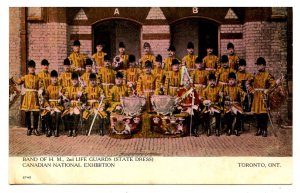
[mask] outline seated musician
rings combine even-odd
[[[236,85],[236,77],[235,73],[232,72],[228,74],[229,83],[224,89],[225,102],[224,117],[225,122],[227,126],[227,135],[230,136],[232,132],[232,128],[233,124],[234,116],[236,116],[236,122],[234,126],[234,134],[237,136],[241,135],[238,133],[241,129],[241,122],[243,111],[242,105],[241,105],[244,99],[246,94],[241,88]]]
[[[108,102],[110,103],[110,107],[108,109],[109,112],[115,112],[121,114],[123,110],[122,107],[120,100],[122,96],[129,96],[128,90],[126,85],[123,84],[123,80],[124,76],[122,72],[117,72],[116,75],[115,81],[115,85],[110,89],[108,97]]]
[[[96,74],[92,73],[91,73],[89,77],[90,85],[85,88],[85,92],[84,93],[86,96],[87,101],[85,110],[83,113],[83,118],[85,121],[85,127],[87,132],[88,127],[89,129],[96,112],[99,119],[100,120],[99,127],[99,134],[103,136],[104,134],[104,128],[106,128],[107,118],[107,114],[105,111],[105,103],[103,97],[104,99],[104,93],[102,89],[97,84],[97,79]]]
[[[55,137],[59,137],[59,122],[61,114],[64,108],[61,103],[61,96],[62,86],[58,85],[58,74],[56,70],[52,70],[50,75],[51,77],[51,83],[47,88],[45,94],[45,98],[46,100],[44,106],[45,108],[41,115],[46,121],[47,126],[48,130],[46,136],[50,137],[53,133]],[[55,130],[53,127],[55,124]]]
[[[65,88],[63,91],[64,96],[66,97],[69,105],[66,108],[62,114],[62,117],[65,117],[65,126],[68,131],[68,137],[72,137],[70,136],[76,137],[78,132],[80,116],[81,112],[81,106],[82,102],[84,99],[83,92],[83,88],[79,86],[78,74],[76,73],[72,73],[72,86]]]
[[[204,117],[206,130],[207,132],[207,136],[211,136],[210,119],[210,114],[214,116],[215,116],[216,120],[215,126],[216,130],[215,134],[217,135],[215,136],[220,136],[220,129],[221,113],[221,109],[220,104],[222,96],[223,96],[222,89],[220,86],[217,86],[215,74],[210,74],[208,80],[209,78],[209,84],[205,89],[203,92],[203,99],[204,99],[203,103],[205,107],[204,108],[202,112],[204,113]]]

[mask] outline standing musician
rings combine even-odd
[[[118,71],[119,70],[126,70],[128,67],[129,60],[129,56],[126,54],[125,53],[125,44],[122,42],[120,42],[119,45],[119,50],[118,48],[119,54],[120,55],[115,56],[115,58],[113,60],[113,65],[112,65],[114,69],[114,70]]]
[[[25,118],[27,129],[27,136],[31,135],[33,131],[36,136],[39,136],[38,127],[39,114],[40,108],[40,104],[38,96],[38,90],[40,87],[40,81],[39,77],[35,74],[35,69],[36,65],[34,61],[30,60],[27,65],[28,73],[28,74],[23,76],[17,80],[16,81],[12,79],[17,85],[22,85],[23,83],[25,90],[25,94],[22,101],[20,109],[21,110],[25,112]],[[33,130],[31,127],[31,111],[33,114],[33,119],[34,117],[33,126]]]
[[[239,62],[239,67],[237,72],[236,73],[237,81],[237,85],[245,92],[247,92],[246,98],[245,98],[243,106],[244,111],[249,112],[251,111],[252,98],[253,98],[252,94],[249,93],[246,88],[246,84],[252,84],[253,82],[254,76],[250,73],[246,72],[246,62],[244,59],[240,59]]]
[[[196,70],[195,68],[195,70],[191,72],[191,77],[193,81],[194,86],[197,93],[200,97],[203,97],[203,91],[206,87],[207,85],[209,72],[205,70],[204,66],[200,58],[198,56],[195,61]]]
[[[50,79],[50,74],[48,70],[49,68],[49,64],[48,60],[44,59],[41,61],[42,71],[37,74],[40,79],[41,83],[41,88],[39,89],[41,89],[43,93],[39,93],[44,95],[45,91],[50,84],[51,80]],[[41,119],[42,132],[45,133],[46,131],[46,123],[44,119]],[[47,129],[49,129],[48,127]]]
[[[258,70],[258,71],[254,78],[253,87],[250,87],[250,85],[247,85],[248,88],[250,92],[254,93],[254,95],[252,107],[251,111],[256,115],[257,123],[257,129],[256,136],[262,135],[263,137],[267,137],[268,120],[268,116],[269,108],[267,103],[267,99],[266,94],[268,93],[268,89],[274,87],[276,83],[273,76],[270,73],[266,72],[266,62],[264,58],[262,57],[258,57],[256,63]]]
[[[111,58],[107,55],[105,55],[104,58],[104,67],[100,69],[99,70],[98,74],[99,78],[99,82],[104,91],[104,95],[107,97],[109,95],[109,91],[113,86],[115,82],[115,76],[116,72],[112,69],[110,59]]]
[[[241,123],[243,111],[242,105],[241,105],[246,95],[246,94],[241,88],[236,85],[236,76],[234,72],[230,72],[228,76],[229,82],[227,86],[225,86],[224,91],[225,100],[224,119],[227,126],[227,135],[230,136],[232,132],[232,128],[234,117],[235,115],[236,117],[236,122],[234,126],[234,134],[237,136],[241,135],[238,133],[241,129]]]
[[[90,81],[90,77],[89,79],[91,72],[92,74],[92,68],[93,62],[92,60],[88,58],[89,59],[86,59],[85,67],[85,71],[83,75],[81,75],[80,79],[81,83],[84,87],[88,86]]]
[[[232,70],[237,71],[238,71],[239,58],[235,53],[234,45],[230,42],[227,45],[227,49],[229,62],[229,66]]]
[[[194,70],[195,68],[195,61],[198,56],[197,57],[194,53],[194,44],[192,42],[188,42],[187,46],[187,50],[188,54],[182,58],[182,65],[187,67],[189,71]]]
[[[73,71],[77,72],[81,75],[84,70],[84,65],[86,61],[87,56],[81,53],[80,52],[80,45],[81,45],[79,40],[75,40],[73,44],[73,51],[68,58],[73,66]]]
[[[89,76],[90,82],[89,86],[86,87],[85,90],[84,94],[87,101],[85,109],[83,113],[83,117],[85,124],[85,128],[89,128],[89,127],[92,122],[93,121],[91,121],[97,112],[97,116],[99,116],[99,133],[102,137],[104,134],[104,129],[106,128],[107,118],[107,114],[105,111],[105,102],[102,101],[100,108],[99,107],[101,101],[104,97],[104,93],[100,86],[97,86],[97,78],[96,74],[92,73]]]
[[[104,67],[104,56],[108,54],[104,52],[103,53],[104,44],[105,43],[103,43],[99,41],[98,41],[96,45],[96,48],[97,52],[92,55],[92,58],[95,62],[95,66],[96,64],[95,69],[96,67],[95,71],[98,72],[99,69],[103,67]]]
[[[143,68],[145,68],[145,62],[149,60],[150,62],[154,63],[155,61],[155,57],[152,53],[151,55],[151,47],[149,43],[147,42],[145,42],[143,47],[144,49],[144,51],[145,55],[143,56],[142,57],[139,61],[140,65],[141,64],[140,66]]]
[[[164,67],[163,67],[165,71],[171,71],[172,69],[172,62],[175,58],[180,64],[180,60],[175,57],[176,50],[174,46],[172,45],[167,49],[168,53],[168,57],[164,59],[163,63]]]
[[[215,73],[216,71],[219,67],[219,58],[217,56],[213,54],[213,47],[210,43],[207,47],[206,52],[207,50],[207,54],[203,59],[203,63],[205,70],[209,71],[211,73]]]
[[[84,98],[83,92],[83,88],[79,86],[78,74],[76,73],[72,73],[72,86],[65,88],[63,91],[64,96],[66,97],[69,102],[69,104],[62,114],[62,117],[66,117],[65,120],[65,126],[68,131],[68,137],[72,137],[70,136],[76,137],[77,135],[79,124],[80,117],[81,113],[81,105]]]
[[[60,74],[58,79],[59,85],[60,85],[64,88],[70,87],[72,84],[71,78],[72,74],[72,72],[70,70],[70,61],[67,57],[64,61],[64,72]]]
[[[54,71],[51,71],[51,84],[47,87],[46,92],[45,98],[46,100],[44,107],[44,111],[42,113],[42,117],[46,119],[48,130],[46,136],[50,137],[53,133],[55,137],[59,137],[59,123],[61,115],[61,113],[64,109],[61,103],[61,99],[62,95],[61,90],[62,92],[62,86],[58,84],[58,74],[56,70],[52,70]]]
[[[221,58],[221,66],[222,64],[221,68],[219,68],[215,75],[216,75],[217,79],[217,82],[219,86],[223,86],[228,84],[228,77],[229,73],[234,72],[232,73],[236,72],[232,69],[230,67],[229,69],[228,56],[224,55]]]
[[[164,92],[164,84],[166,75],[164,74],[166,74],[164,68],[163,70],[162,61],[162,56],[158,54],[156,57],[156,60],[154,70],[152,72],[154,73],[152,73],[155,77],[156,81],[159,81],[159,88],[156,89],[159,89],[159,93],[157,93],[162,95]]]
[[[125,82],[128,88],[130,95],[136,95],[136,87],[138,79],[141,73],[141,71],[137,64],[136,65],[136,60],[134,55],[129,55],[129,67],[125,72]]]
[[[173,59],[172,62],[172,71],[170,71],[166,72],[166,77],[164,85],[164,95],[168,95],[175,96],[177,95],[177,91],[180,85],[181,78],[180,63],[177,59]]]
[[[158,95],[158,93],[160,86],[160,82],[155,80],[157,79],[155,77],[152,73],[152,62],[150,61],[146,61],[145,64],[145,70],[144,74],[140,75],[137,84],[137,92],[138,96],[145,96],[146,98],[146,110],[149,112],[151,112],[151,96],[156,95]]]

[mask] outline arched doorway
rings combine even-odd
[[[176,55],[181,58],[187,54],[186,47],[189,41],[193,42],[195,49],[195,53],[202,58],[206,55],[206,48],[208,44],[212,45],[214,49],[214,54],[218,56],[219,52],[219,24],[213,21],[203,19],[199,18],[188,18],[190,19],[185,19],[177,21],[171,24],[171,44],[175,45],[176,51]]]
[[[93,25],[93,51],[95,54],[96,50],[95,45],[100,39],[105,45],[104,51],[108,53],[112,58],[118,54],[118,50],[119,42],[124,42],[126,49],[126,54],[135,54],[136,58],[140,58],[141,53],[140,52],[141,27],[141,25],[135,22],[123,19],[108,19],[110,20],[101,21]]]

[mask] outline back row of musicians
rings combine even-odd
[[[46,59],[41,61],[42,71],[35,75],[36,63],[32,60],[27,63],[28,74],[14,81],[18,85],[24,84],[25,92],[21,105],[20,110],[25,111],[27,129],[27,135],[39,135],[38,126],[39,117],[41,114],[42,130],[47,137],[59,135],[58,123],[61,116],[64,121],[65,128],[68,132],[68,136],[77,136],[80,115],[87,126],[96,113],[100,119],[100,134],[103,135],[103,128],[107,127],[110,112],[122,112],[120,97],[136,95],[146,97],[146,110],[149,112],[153,111],[150,100],[152,95],[166,95],[177,96],[179,100],[178,112],[193,113],[193,134],[198,137],[198,129],[200,124],[204,126],[207,136],[211,136],[210,117],[215,115],[215,135],[220,136],[221,115],[222,114],[227,135],[235,134],[239,136],[241,132],[243,115],[244,111],[252,111],[257,117],[257,130],[256,135],[267,136],[268,114],[264,99],[264,95],[268,89],[276,84],[273,76],[266,71],[266,60],[260,56],[256,62],[258,72],[254,75],[246,72],[246,61],[234,54],[234,46],[231,42],[227,44],[228,55],[223,55],[220,60],[214,54],[211,46],[207,46],[207,55],[202,60],[194,54],[194,45],[190,41],[187,45],[187,54],[181,61],[175,57],[175,47],[171,45],[168,49],[169,56],[163,60],[161,55],[154,56],[150,54],[151,48],[149,42],[144,44],[145,55],[137,63],[134,55],[126,55],[124,42],[120,42],[119,47],[120,55],[116,56],[111,64],[111,58],[101,50],[105,47],[101,42],[96,45],[97,51],[90,59],[80,52],[80,42],[76,40],[73,47],[73,53],[64,60],[64,71],[60,75],[54,70],[48,73],[49,63]],[[32,129],[31,125],[31,111],[34,118]],[[254,96],[252,104],[248,96]],[[233,128],[234,116],[236,121]]]

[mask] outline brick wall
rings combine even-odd
[[[54,69],[60,71],[63,65],[63,61],[67,56],[67,24],[63,23],[28,23],[28,59],[31,59],[35,61],[37,65],[37,74],[41,69],[40,61],[44,58],[48,60],[50,64],[49,69],[50,71]]]
[[[194,45],[194,52],[197,56],[199,51],[198,48],[199,36],[199,32],[198,21],[191,21],[187,20],[187,21],[177,24],[173,27],[172,32],[173,32],[172,37],[172,44],[175,46],[176,50],[176,54],[181,60],[186,54],[187,56],[187,44],[189,41],[193,43]],[[204,55],[207,53],[203,53]]]
[[[221,39],[220,44],[220,56],[225,54],[226,56],[227,52],[227,44],[230,42],[234,44],[235,48],[235,53],[241,58],[245,58],[245,48],[244,39]],[[234,34],[243,33],[243,25],[221,25],[220,28],[220,32],[221,34],[228,33]]]
[[[286,32],[287,22],[248,22],[244,24],[244,36],[246,59],[247,63],[247,67],[250,72],[257,72],[255,63],[257,58],[261,56],[265,58],[267,63],[267,69],[275,78],[275,79],[279,78],[281,73],[286,74],[287,72],[287,39]],[[288,107],[287,106],[287,102],[285,102],[280,111],[282,117],[285,119],[287,118]],[[284,82],[284,86],[286,86],[286,82]]]
[[[13,77],[18,78],[21,74],[21,9],[19,8],[11,8],[13,7],[9,8],[9,61],[9,77]],[[20,105],[20,101],[21,96],[19,98],[9,110],[9,124],[14,126],[15,125],[19,125],[20,117],[20,111],[18,110]]]
[[[161,54],[163,58],[167,57],[167,48],[168,48],[170,44],[170,40],[169,38],[165,39],[160,38],[152,39],[148,38],[150,39],[143,39],[142,42],[141,51],[142,55],[144,54],[143,49],[143,44],[146,42],[150,43],[152,51],[152,53],[156,56],[157,54]],[[165,34],[170,35],[170,26],[168,25],[144,25],[142,28],[142,34],[147,34],[151,36],[151,35],[160,34]]]
[[[155,56],[158,54],[162,55],[163,58],[166,58],[168,54],[167,51],[168,46],[169,48],[170,42],[170,27],[167,23],[165,16],[160,8],[156,8],[154,7],[150,9],[148,14],[146,18],[146,24],[142,26],[142,30],[141,31],[142,35],[141,50],[142,55],[144,54],[143,49],[143,44],[146,42],[150,43],[152,51],[152,52]]]

